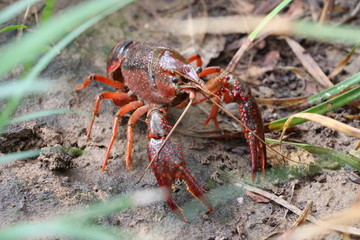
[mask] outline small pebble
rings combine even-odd
[[[348,176],[349,180],[351,180],[353,183],[360,184],[360,176],[357,174],[353,172],[350,172]]]

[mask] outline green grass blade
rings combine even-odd
[[[102,203],[96,204],[93,205],[91,209],[89,209],[86,211],[79,212],[75,215],[72,215],[72,219],[78,220],[85,219],[91,219],[97,217],[101,217],[109,215],[115,213],[113,212],[118,212],[129,208],[134,207],[132,200],[129,196],[123,196],[112,201],[108,201],[106,205]]]
[[[82,239],[97,240],[102,239],[106,240],[129,239],[129,234],[126,234],[114,228],[102,228],[98,226],[82,224],[81,223],[67,220],[57,220],[51,221],[38,223],[34,223],[20,224],[0,231],[0,238],[6,240],[30,239],[36,239],[35,237],[55,236],[59,236],[74,239]]]
[[[16,16],[21,12],[25,10],[27,7],[32,5],[35,3],[41,1],[39,0],[21,0],[23,1],[19,1],[13,4],[0,12],[0,24],[7,22],[7,21]]]
[[[9,123],[10,116],[11,116],[16,109],[20,103],[23,97],[22,95],[12,95],[7,104],[5,107],[4,111],[3,109],[0,115],[0,134],[2,133],[4,129]]]
[[[27,76],[27,78],[31,78],[30,79],[35,77],[50,63],[53,58],[57,56],[58,52],[62,50],[64,48],[70,43],[77,37],[93,25],[105,17],[123,7],[124,5],[123,3],[119,4],[119,3],[108,9],[100,14],[87,21],[67,35],[60,41],[49,51],[42,57],[32,69]],[[127,1],[130,2],[132,1]]]
[[[34,150],[30,150],[5,154],[1,156],[0,157],[0,165],[2,164],[9,163],[14,161],[23,160],[39,156],[42,152],[42,150],[38,149]],[[53,147],[49,150],[47,151],[54,152],[61,152],[68,153],[79,156],[83,154],[84,150],[78,148],[70,147]]]
[[[334,150],[318,146],[307,144],[298,143],[282,141],[283,144],[287,144],[296,146],[302,148],[307,151],[322,159],[324,159],[327,161],[331,161],[336,162],[342,164],[346,164],[350,166],[358,171],[360,171],[360,159],[350,154],[346,154],[340,153]],[[271,143],[278,143],[281,141],[277,140],[271,139],[266,139],[266,142]]]
[[[360,32],[360,28],[353,27],[344,25],[340,26],[335,26],[328,24],[322,24],[306,21],[299,21],[293,25],[292,30],[294,35],[300,36],[304,38],[326,41],[343,43],[356,44],[359,42]]]
[[[54,8],[56,1],[57,0],[46,0],[44,9],[42,11],[40,18],[40,22],[43,23],[47,21],[52,17]]]
[[[324,114],[331,111],[343,106],[353,101],[360,99],[360,86],[358,86],[336,97],[325,102],[310,108],[301,112]],[[272,131],[277,131],[282,129],[284,124],[288,118],[288,117],[272,122],[267,126],[267,130]],[[293,120],[289,126],[290,127],[309,121],[305,119],[297,118]]]
[[[0,135],[5,127],[9,124],[9,119],[11,115],[16,109],[22,98],[26,95],[33,93],[45,92],[49,91],[51,85],[52,85],[50,81],[41,80],[37,81],[37,84],[33,84],[32,82],[28,81],[23,81],[19,80],[12,83],[6,83],[0,85],[0,98],[10,98],[9,102],[5,107],[0,114]]]
[[[340,163],[341,164],[346,164],[358,171],[360,171],[360,159],[350,154],[344,154],[331,149],[321,147],[312,145],[304,144],[305,145],[300,145],[298,146],[302,148],[309,152],[327,160],[329,160]]]
[[[127,195],[119,196],[105,202],[94,204],[88,208],[77,211],[71,214],[59,217],[55,219],[44,222],[17,224],[0,230],[0,239],[26,239],[30,237],[47,236],[63,236],[78,239],[128,239],[132,236],[127,232],[121,231],[114,228],[106,228],[97,226],[89,223],[90,220],[107,216],[133,207],[145,205],[162,200],[161,190],[158,189],[142,191]]]
[[[107,9],[96,16],[87,21],[70,33],[60,41],[50,50],[45,54],[31,70],[27,75],[24,81],[32,82],[40,73],[50,62],[58,53],[60,51],[82,33],[97,22],[105,17],[121,8],[132,1],[128,0],[130,1],[119,2],[112,6],[111,8]],[[17,95],[11,98],[5,108],[0,115],[0,133],[2,132],[5,126],[9,124],[9,119],[12,114],[20,103],[23,96]],[[0,58],[1,61],[1,55]]]
[[[225,70],[227,72],[234,72],[244,53],[249,47],[250,45],[256,37],[264,28],[273,17],[277,14],[286,6],[292,1],[290,0],[283,0],[280,4],[279,3],[275,9],[274,9],[264,18],[262,20],[257,26],[250,34],[242,44],[241,46],[231,60]]]
[[[73,221],[87,221],[90,219],[103,217],[111,215],[117,212],[125,210],[137,206],[144,206],[154,202],[163,201],[162,192],[159,188],[157,189],[142,190],[129,195],[124,195],[113,198],[109,200],[104,203],[98,203],[94,204],[89,208],[85,210],[80,210],[70,215],[64,217],[65,219],[69,219]]]
[[[40,155],[41,151],[40,149],[36,150],[32,150],[19,152],[7,154],[2,156],[0,156],[0,165],[3,164],[11,162],[18,160],[22,160],[38,156]]]
[[[8,31],[14,30],[17,29],[22,29],[27,28],[26,26],[22,25],[14,25],[10,26],[0,29],[0,33],[2,33]]]
[[[308,98],[308,102],[310,102],[312,104],[318,104],[326,100],[335,95],[340,93],[345,90],[355,85],[360,83],[360,72],[343,81],[337,84],[332,87],[325,90],[319,93]]]
[[[292,0],[283,0],[279,5],[268,14],[262,20],[257,27],[253,30],[249,36],[249,38],[252,42],[256,37],[263,29],[273,17],[277,15],[281,10],[289,4]]]
[[[28,33],[22,40],[15,43],[10,43],[5,47],[3,52],[0,56],[0,77],[7,73],[12,68],[20,64],[28,61],[36,57],[44,46],[48,45],[52,42],[55,42],[59,39],[66,33],[79,26],[79,25],[95,15],[112,8],[112,7],[118,3],[118,0],[108,0],[100,1],[94,0],[87,2],[81,3],[60,15],[51,19],[47,22],[35,30],[34,33]],[[131,2],[131,0],[124,0],[120,2],[123,6]]]
[[[47,92],[53,84],[50,81],[46,80],[38,80],[36,85],[29,82],[19,81],[18,81],[11,83],[0,84],[0,100],[2,97],[2,99],[11,97],[15,95],[26,95],[34,93]]]
[[[30,120],[34,119],[41,118],[54,115],[60,114],[73,113],[77,113],[77,112],[67,109],[56,109],[52,110],[48,110],[35,112],[31,113],[18,117],[14,118],[9,121],[9,124],[12,124]]]
[[[290,165],[284,164],[286,165],[282,165],[270,168],[271,169],[266,170],[266,181],[275,184],[283,183],[288,182],[291,180],[306,177],[313,176],[322,172],[323,168],[322,167],[317,165],[318,164],[308,165],[304,165],[306,164],[300,165]],[[260,176],[258,176],[256,184],[260,186],[264,183]],[[251,184],[251,179],[248,179],[247,183]]]
[[[228,205],[230,200],[236,199],[244,194],[244,190],[239,188],[235,188],[233,184],[225,184],[220,187],[213,189],[206,194],[213,206],[220,211],[222,207]],[[192,199],[191,201],[187,202],[181,206],[184,212],[185,216],[190,222],[199,218],[203,213],[207,209],[196,199]]]

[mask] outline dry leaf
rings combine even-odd
[[[360,149],[360,139],[357,143],[357,144],[354,149],[356,150]]]
[[[316,122],[322,125],[343,133],[353,137],[360,138],[360,130],[351,126],[338,121],[333,119],[319,114],[311,113],[299,113],[292,115],[285,123],[283,129],[280,139],[282,139],[284,135],[286,130],[291,122],[294,118],[302,118],[310,120],[314,122]]]
[[[293,72],[297,77],[301,79],[308,80],[308,81],[313,78],[307,73],[303,70],[301,68],[290,66],[281,66],[277,68],[280,69],[285,70],[289,71],[289,70]]]
[[[282,99],[276,98],[271,98],[266,99],[262,98],[256,98],[256,102],[260,104],[267,105],[286,106],[292,106],[300,104],[306,101],[308,99],[305,97],[297,97],[295,98],[280,98]]]
[[[293,51],[304,67],[313,77],[320,85],[326,88],[329,88],[333,86],[332,82],[329,79],[324,73],[312,57],[308,54],[307,54],[305,49],[299,44],[295,41],[290,38],[285,38],[285,39],[288,44]]]
[[[226,39],[224,36],[216,35],[209,35],[211,36],[206,36],[204,41],[201,45],[201,49],[196,49],[196,45],[191,45],[182,51],[181,50],[181,54],[185,56],[190,56],[195,54],[193,53],[197,53],[200,54],[201,58],[202,58],[203,66],[207,66],[211,59],[216,58],[218,57],[220,53],[224,50],[226,41]]]
[[[243,74],[242,77],[244,79],[253,78],[257,78],[265,73],[273,70],[274,68],[271,66],[267,67],[249,66],[247,69],[246,74]]]
[[[359,230],[353,227],[347,226],[359,221],[360,217],[360,205],[357,204],[343,211],[332,216],[332,218],[327,217],[326,220],[321,221],[321,220],[316,223],[316,225],[312,224],[308,224],[304,226],[296,228],[288,237],[287,239],[294,239],[299,240],[304,239],[318,239],[317,236],[328,233],[329,230],[336,228],[340,228],[341,224],[344,232],[347,231],[352,230],[351,234],[355,236],[359,236]]]
[[[271,50],[273,51],[270,51],[266,54],[264,59],[260,64],[265,67],[274,67],[278,62],[280,58],[280,54],[279,51],[275,50]]]

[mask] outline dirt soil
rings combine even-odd
[[[140,1],[125,8],[100,22],[83,34],[60,53],[40,76],[53,80],[55,87],[45,95],[28,97],[17,111],[16,116],[47,109],[70,109],[83,114],[72,114],[56,115],[10,126],[0,138],[0,153],[6,153],[38,148],[45,150],[39,157],[0,166],[0,228],[23,221],[44,220],[87,206],[94,202],[121,194],[157,187],[157,182],[152,172],[148,171],[139,184],[135,183],[148,164],[146,149],[146,125],[143,118],[135,127],[135,141],[133,155],[134,171],[125,170],[126,130],[128,115],[121,121],[118,137],[112,151],[106,171],[100,171],[103,158],[110,140],[114,116],[118,108],[110,101],[102,101],[99,115],[95,120],[91,141],[86,143],[86,130],[92,110],[95,97],[100,92],[113,91],[113,88],[94,81],[84,90],[76,92],[72,89],[92,73],[105,74],[107,53],[118,41],[127,39],[160,42],[177,49],[188,57],[193,52],[205,53],[204,61],[210,65],[218,65],[225,67],[240,45],[239,40],[246,34],[208,35],[194,37],[178,36],[163,29],[161,21],[165,18],[186,19],[190,17],[251,14],[253,8],[267,13],[263,1],[181,1]],[[99,224],[116,226],[141,234],[139,238],[182,239],[260,239],[275,231],[284,231],[292,225],[298,216],[273,202],[258,203],[245,192],[237,194],[227,194],[223,197],[228,199],[225,204],[216,204],[213,214],[207,214],[204,207],[199,214],[191,216],[187,211],[189,223],[181,222],[164,202],[134,209],[99,220]],[[249,151],[245,139],[223,139],[197,138],[181,134],[181,130],[192,133],[205,129],[202,125],[212,105],[205,103],[191,108],[174,136],[183,148],[189,168],[201,186],[211,194],[212,190],[236,182],[249,180]],[[298,178],[289,177],[284,181],[259,178],[259,186],[303,209],[308,201],[313,201],[311,214],[320,219],[351,206],[359,195],[359,174],[348,166],[336,170],[328,170]],[[311,80],[302,79],[292,72],[275,68],[246,79],[254,91],[254,96],[264,98],[276,98],[309,96],[324,89]],[[282,37],[267,37],[249,50],[242,60],[238,69],[239,74],[245,74],[249,66],[256,66],[260,69],[270,65],[303,67]],[[355,139],[313,123],[306,123],[296,127],[289,136],[289,141],[296,141],[328,147],[344,153],[354,148]],[[306,39],[294,38],[312,57],[327,75],[353,46],[319,42]],[[275,106],[261,106],[264,121],[269,122],[299,111]],[[360,71],[360,56],[358,50],[343,71],[332,80],[337,83]],[[359,115],[359,109],[347,106],[335,111],[336,119],[359,128],[359,120],[348,120],[344,115]],[[180,207],[194,199],[182,184],[177,183],[178,188],[172,193]],[[334,12],[331,20],[337,22],[354,8],[357,1],[335,1],[346,8]],[[227,115],[220,114],[219,118],[222,129],[242,130]],[[311,9],[307,1],[303,1],[301,14],[302,18],[311,18]],[[83,155],[56,151],[65,147],[84,149]],[[169,120],[172,126],[182,111],[171,108]],[[270,156],[268,165],[274,169],[280,164],[292,164],[287,162],[280,163]],[[13,39],[16,35],[8,33],[0,38],[0,43]],[[341,234],[324,235],[321,239],[343,239]],[[58,1],[57,10],[64,8],[67,1]],[[298,154],[298,150],[289,146],[286,151]],[[277,138],[279,133],[269,133],[266,137]],[[355,19],[351,24],[359,26],[360,21]],[[152,26],[158,26],[157,30],[149,30]],[[212,124],[206,129],[215,129]],[[32,15],[27,21],[34,21]]]

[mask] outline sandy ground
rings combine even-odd
[[[85,114],[72,114],[56,115],[9,127],[0,139],[0,153],[39,148],[49,151],[35,158],[3,165],[0,168],[0,227],[7,226],[21,221],[44,220],[66,213],[112,196],[157,187],[157,182],[152,172],[148,171],[139,184],[135,183],[148,164],[146,149],[146,126],[143,119],[137,123],[133,158],[135,170],[131,171],[125,169],[126,127],[127,115],[120,124],[119,135],[112,151],[109,164],[105,172],[99,170],[111,136],[113,116],[118,109],[109,101],[103,101],[99,115],[95,121],[92,140],[87,144],[85,135],[95,96],[100,92],[114,90],[110,87],[94,81],[87,89],[79,92],[73,91],[74,86],[82,82],[91,73],[105,74],[106,55],[115,43],[124,39],[132,39],[140,41],[160,41],[181,50],[187,50],[189,39],[160,31],[146,31],[146,23],[156,22],[156,18],[140,4],[134,4],[102,21],[82,35],[59,54],[43,73],[42,77],[53,79],[54,88],[45,95],[28,97],[18,110],[15,116],[46,109],[70,109]],[[120,213],[98,221],[105,225],[117,226],[148,236],[159,236],[163,239],[260,239],[274,231],[287,229],[295,220],[297,216],[273,202],[257,203],[241,189],[230,184],[249,179],[249,157],[247,145],[244,139],[219,139],[199,138],[183,135],[181,131],[192,132],[203,129],[202,124],[207,115],[200,109],[210,109],[207,103],[200,108],[196,106],[192,108],[174,136],[184,149],[189,168],[202,187],[209,191],[210,198],[215,204],[214,214],[209,215],[201,206],[198,214],[191,214],[191,210],[184,211],[191,223],[182,223],[171,211],[166,204],[162,202]],[[312,215],[321,218],[349,207],[355,200],[359,191],[356,172],[348,166],[337,170],[329,170],[299,178],[291,178],[289,172],[286,180],[272,179],[262,179],[259,186],[303,209],[308,201],[313,201]],[[304,83],[293,74],[285,71],[275,71],[261,75],[256,81],[262,85],[254,84],[255,96],[280,97],[299,97],[303,92]],[[291,136],[293,140],[329,147],[342,152],[350,151],[354,145],[354,139],[312,123],[307,123],[297,127]],[[304,40],[303,43],[325,71],[331,69],[346,53],[347,48],[336,45]],[[280,54],[279,65],[301,65],[281,38],[269,37],[260,46],[249,50],[254,62],[260,62],[268,52],[277,50]],[[172,194],[180,206],[186,205],[194,200],[183,185],[177,183],[178,189]],[[265,121],[269,121],[291,114],[288,110],[262,106]],[[337,82],[359,71],[359,55],[355,55],[346,68],[346,73],[338,76]],[[239,38],[239,34],[226,36],[206,36],[206,42],[225,42],[229,45]],[[234,51],[218,49],[222,54],[214,64],[225,66]],[[83,155],[52,151],[53,147],[70,147],[84,149]],[[219,116],[223,128],[239,127],[226,116]],[[161,16],[182,14],[173,3],[175,14],[164,8],[157,11]],[[173,125],[181,112],[172,108],[168,119]],[[357,109],[346,107],[335,112],[339,113],[360,114]],[[224,203],[217,203],[219,196],[211,194],[219,189],[224,189]],[[359,120],[347,120],[339,115],[338,119],[359,128]],[[323,239],[342,239],[340,234],[323,235]],[[275,169],[279,163],[269,158],[270,165]],[[214,7],[217,15],[226,10]],[[196,4],[192,11],[202,13]],[[286,151],[298,153],[295,149],[288,147]],[[243,65],[250,59],[246,56]],[[270,133],[269,137],[279,136]]]

